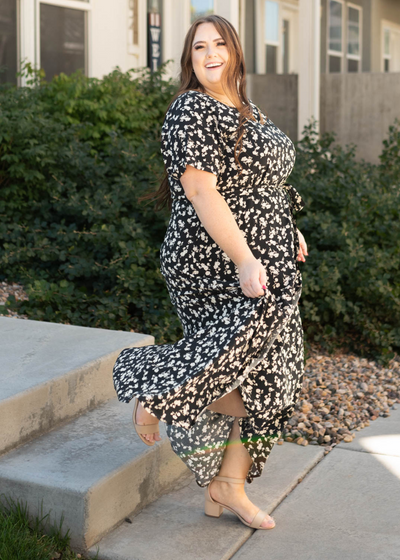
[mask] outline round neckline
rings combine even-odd
[[[238,113],[239,113],[239,110],[234,106],[230,106],[221,101],[206,93],[202,92],[198,90],[187,90],[191,92],[199,93],[208,97],[223,105],[228,108],[233,109]],[[254,105],[252,101],[250,101],[250,105],[252,105],[253,107],[252,111],[254,116]],[[266,122],[267,124],[269,120],[270,120],[268,116]],[[257,120],[256,118],[256,122],[260,122]]]
[[[189,90],[204,95],[205,95],[210,98],[213,99],[219,103],[220,103],[229,108],[234,109],[238,112],[240,111],[235,107],[237,106],[231,106],[223,102],[208,94],[200,91],[198,90]]]

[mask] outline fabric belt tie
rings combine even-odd
[[[304,208],[305,204],[301,196],[298,192],[292,185],[286,183],[278,187],[285,189],[290,199],[289,203],[295,237],[297,249],[297,254],[300,249],[300,243],[297,232],[297,226],[296,219],[294,214],[301,211]],[[296,260],[297,267],[299,268],[299,264]]]
[[[305,204],[301,196],[298,192],[292,185],[286,183],[280,186],[285,189],[289,195],[290,199],[290,208],[292,212],[299,212],[304,208]]]

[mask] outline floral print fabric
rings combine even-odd
[[[294,409],[303,382],[303,333],[298,306],[302,285],[297,257],[299,246],[294,216],[303,206],[301,197],[293,187],[285,182],[292,171],[296,156],[293,142],[264,114],[265,123],[261,123],[258,108],[250,101],[255,121],[247,120],[240,161],[243,167],[242,174],[233,157],[240,112],[204,93],[192,90],[178,95],[167,112],[162,129],[161,150],[168,175],[172,198],[172,212],[160,253],[161,271],[182,325],[184,337],[176,343],[124,349],[114,365],[113,380],[118,399],[126,403],[136,396],[145,408],[165,423],[172,448],[194,473],[199,486],[206,486],[218,472],[234,417],[206,410],[210,404],[236,388],[241,394],[248,416],[239,419],[242,440],[253,461],[247,476],[248,482],[261,475],[264,465],[273,446]],[[217,176],[217,189],[227,202],[254,256],[262,261],[267,273],[267,289],[262,297],[246,297],[240,287],[237,267],[210,236],[200,221],[179,180],[188,164]]]

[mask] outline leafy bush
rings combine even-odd
[[[139,203],[138,198],[157,185],[163,169],[160,153],[160,129],[167,105],[175,90],[174,84],[161,79],[161,69],[154,75],[144,69],[138,79],[132,79],[133,70],[124,74],[116,70],[102,80],[89,79],[78,73],[69,77],[61,74],[49,84],[43,83],[33,88],[6,89],[0,97],[0,176],[1,194],[0,209],[1,269],[3,277],[18,279],[25,285],[30,300],[14,306],[31,318],[106,328],[150,332],[163,342],[165,336],[176,338],[181,336],[181,327],[171,304],[158,264],[158,252],[168,221],[168,212],[155,213],[149,204]]]
[[[295,184],[305,201],[305,209],[298,217],[298,225],[308,242],[309,256],[303,270],[304,288],[301,303],[304,326],[309,339],[342,343],[346,341],[360,352],[373,351],[387,357],[400,348],[400,235],[399,209],[400,205],[400,122],[389,128],[389,137],[385,142],[379,165],[356,161],[354,144],[345,148],[333,144],[335,135],[327,132],[318,140],[314,122],[305,128],[304,137],[297,144],[297,160],[290,182]]]
[[[160,150],[160,129],[166,109],[177,85],[163,79],[165,64],[153,75],[146,69],[124,73],[117,69],[102,80],[87,78],[78,73],[68,77],[62,74],[47,83],[28,66],[25,70],[34,88],[0,88],[0,216],[1,264],[2,278],[23,282],[29,296],[29,302],[11,302],[12,307],[34,319],[124,330],[135,330],[154,334],[158,343],[177,340],[183,334],[159,270],[159,250],[169,218],[167,210],[155,214],[153,204],[139,203],[137,199],[160,183],[163,166]],[[297,187],[307,206],[298,216],[298,224],[309,244],[309,256],[303,268],[304,288],[301,309],[307,339],[332,344],[350,341],[359,352],[373,351],[387,357],[400,348],[400,237],[399,233],[400,129],[397,120],[385,142],[379,166],[356,160],[354,146],[334,146],[335,134],[316,135],[315,122],[304,128],[302,141],[296,142],[297,161],[289,182]]]

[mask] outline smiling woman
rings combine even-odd
[[[205,488],[205,514],[219,518],[224,507],[235,513],[245,525],[258,529],[272,529],[275,524],[273,519],[249,500],[244,491],[244,484],[259,476],[274,444],[280,436],[300,394],[303,376],[303,336],[298,304],[302,285],[298,261],[308,252],[305,242],[296,229],[293,212],[302,208],[301,196],[286,181],[293,168],[296,156],[293,142],[246,96],[244,59],[238,36],[233,26],[221,16],[213,15],[196,20],[187,34],[181,59],[181,86],[167,110],[161,133],[161,149],[167,173],[157,193],[148,195],[170,205],[171,216],[160,252],[160,268],[183,327],[184,338],[176,343],[124,349],[114,366],[113,379],[119,401],[128,402],[136,396],[133,418],[135,428],[144,443],[151,445],[160,440],[158,420],[164,421],[172,448],[194,473],[198,484]]]

